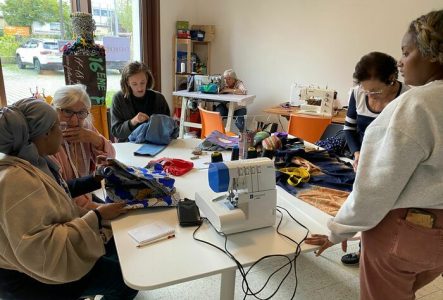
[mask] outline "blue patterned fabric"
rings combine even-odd
[[[163,170],[156,168],[152,170],[136,167],[127,166],[114,159],[110,161],[111,165],[104,168],[102,173],[105,178],[105,186],[107,194],[105,201],[109,203],[125,201],[129,208],[135,208],[156,207],[163,206],[176,206],[180,198],[174,186],[175,180],[167,175]]]

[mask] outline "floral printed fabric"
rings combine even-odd
[[[128,207],[132,209],[149,207],[170,206],[176,206],[180,198],[174,186],[175,180],[162,171],[136,167],[127,166],[114,159],[110,161],[111,165],[103,169],[102,173],[105,178],[105,186],[107,194],[106,199],[107,203],[119,202],[123,201],[127,203]]]

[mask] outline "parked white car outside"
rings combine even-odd
[[[17,65],[20,69],[24,69],[27,65],[31,65],[39,74],[43,69],[62,70],[62,54],[60,51],[60,44],[57,40],[53,40],[31,39],[25,43],[20,46],[16,51],[16,61]]]

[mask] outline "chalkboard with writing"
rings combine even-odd
[[[71,85],[79,83],[84,84],[87,88],[87,92],[91,98],[92,105],[105,105],[107,83],[106,70],[106,61],[105,56],[92,56],[70,55],[63,55],[63,62],[65,81],[66,85]]]

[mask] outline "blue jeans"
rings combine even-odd
[[[74,300],[82,296],[103,295],[105,300],[129,300],[135,298],[138,292],[126,286],[123,280],[114,241],[112,238],[106,246],[106,254],[99,259],[91,270],[83,277],[79,280],[63,284],[45,284],[38,281],[23,273],[14,270],[0,269],[0,299],[29,300],[38,300],[42,299],[49,300],[55,299]]]
[[[245,107],[241,107],[234,111],[235,123],[235,124],[240,131],[241,132],[244,130],[245,124],[244,116],[247,114],[247,110]],[[225,103],[221,103],[216,106],[215,111],[219,112],[222,117],[226,117],[228,114],[228,109]]]

